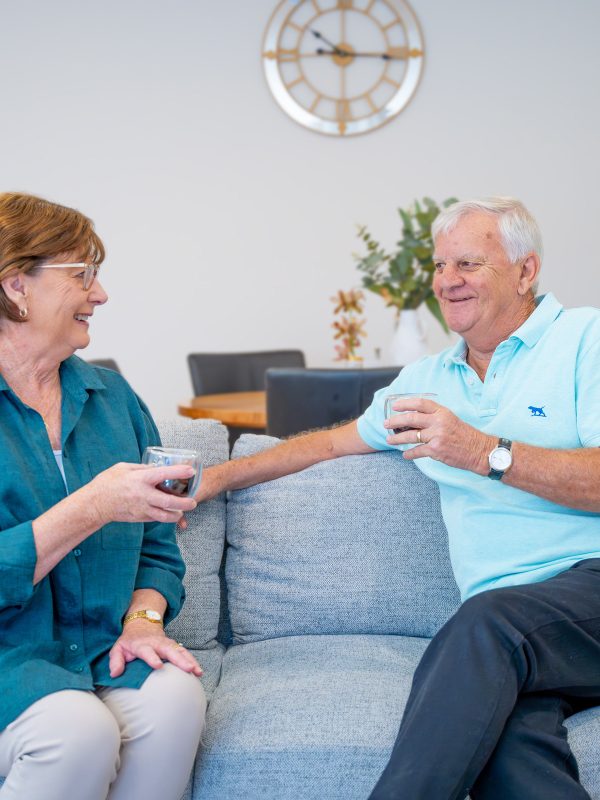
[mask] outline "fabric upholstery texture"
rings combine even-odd
[[[302,472],[232,493],[228,502],[227,519],[228,550],[226,572],[230,614],[234,642],[241,643],[282,636],[310,634],[355,634],[359,633],[432,636],[459,605],[458,591],[449,566],[446,531],[441,519],[437,487],[396,451],[370,456],[354,456],[319,464]],[[270,437],[242,436],[236,444],[233,457],[250,454],[278,442]]]
[[[423,639],[387,636],[294,636],[234,646],[225,655],[221,677],[207,713],[207,729],[195,772],[194,793],[197,798],[257,798],[317,800],[365,800],[385,765],[409,691],[412,672],[427,642]]]
[[[219,570],[223,551],[225,527],[225,496],[221,495],[207,503],[201,504],[187,516],[188,528],[184,531],[178,530],[178,543],[186,564],[184,583],[186,594],[186,601],[180,614],[167,628],[169,635],[191,648],[198,649],[208,646],[214,646],[218,628],[220,609],[220,593]],[[164,446],[197,450],[201,454],[203,465],[208,466],[228,460],[227,429],[214,420],[159,420],[158,425]]]

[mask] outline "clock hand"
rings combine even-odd
[[[333,49],[330,51],[326,51],[321,48],[317,49],[317,54],[336,54],[342,56],[348,56],[352,54],[338,47],[325,37],[319,32],[313,29],[309,30],[316,38],[321,40],[331,47]]]
[[[383,60],[406,60],[407,57],[414,55],[422,55],[421,51],[409,52],[405,54],[399,53],[395,54],[387,52],[385,53],[363,52],[352,52],[341,50],[338,47],[333,50],[326,50],[322,48],[318,48],[316,52],[319,55],[342,55],[352,57],[379,58]]]

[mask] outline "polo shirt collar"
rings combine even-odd
[[[533,348],[547,329],[562,311],[563,307],[551,292],[536,298],[536,308],[528,318],[508,339],[519,339],[529,348]],[[448,351],[444,361],[445,365],[453,364],[464,365],[468,346],[463,338],[459,338],[456,344]]]
[[[509,338],[521,340],[526,346],[530,348],[534,347],[545,332],[563,310],[563,306],[558,301],[553,294],[549,292],[536,298],[536,307],[534,311],[528,318]]]

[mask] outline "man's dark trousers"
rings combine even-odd
[[[468,599],[432,640],[415,672],[412,688],[390,760],[369,800],[462,800],[469,792],[473,800],[589,800],[589,795],[579,783],[577,766],[567,742],[563,719],[583,708],[600,704],[600,559],[588,559],[544,582],[487,591]]]

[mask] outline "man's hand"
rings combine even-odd
[[[201,677],[203,673],[201,666],[193,656],[181,645],[167,637],[161,626],[142,619],[138,619],[126,624],[121,635],[112,648],[109,655],[109,663],[110,675],[114,678],[120,676],[124,671],[126,664],[138,658],[144,661],[154,669],[161,669],[164,661],[170,662],[184,671]]]
[[[429,399],[421,398],[407,398],[394,402],[394,410],[404,413],[392,416],[384,424],[386,428],[410,428],[396,435],[391,430],[387,440],[391,444],[417,444],[402,454],[406,460],[412,460],[422,457],[430,457],[447,465],[471,471],[481,475],[487,475],[489,471],[488,455],[497,443],[497,438],[481,432],[461,420],[448,409]]]

